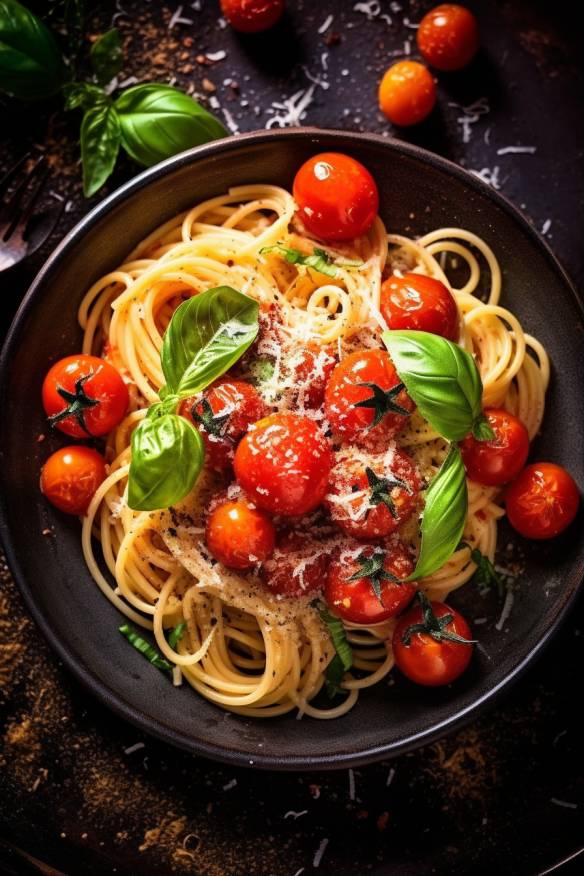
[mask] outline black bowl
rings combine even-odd
[[[49,365],[61,356],[78,350],[81,341],[75,313],[82,294],[95,279],[121,262],[134,245],[155,227],[196,202],[223,192],[230,185],[264,181],[290,187],[295,171],[306,158],[321,150],[347,151],[371,169],[381,192],[381,213],[389,228],[418,234],[443,225],[460,225],[479,234],[492,246],[500,260],[504,277],[504,302],[552,353],[553,375],[543,432],[532,449],[533,459],[551,459],[564,465],[584,484],[584,423],[582,417],[582,309],[570,282],[543,240],[507,201],[468,172],[416,147],[375,136],[304,129],[255,133],[213,143],[182,154],[136,177],[93,210],[63,241],[37,277],[18,312],[2,353],[0,403],[2,426],[2,533],[9,561],[32,614],[57,653],[74,674],[108,706],[143,729],[182,748],[223,761],[272,769],[333,768],[376,760],[417,747],[459,726],[524,670],[561,623],[584,575],[584,537],[580,521],[553,543],[524,543],[525,571],[511,614],[502,631],[495,627],[502,608],[495,596],[481,597],[472,583],[452,596],[470,620],[486,616],[471,668],[453,687],[427,691],[398,678],[391,686],[384,683],[363,692],[355,709],[336,721],[295,720],[293,716],[259,721],[227,714],[197,695],[187,684],[175,689],[167,676],[149,665],[118,633],[120,616],[91,580],[81,554],[79,524],[50,509],[38,492],[38,474],[44,458],[61,443],[58,435],[38,444],[37,435],[47,431],[40,404],[40,384]],[[41,534],[48,527],[54,527],[54,538]],[[512,537],[503,531],[503,545]]]

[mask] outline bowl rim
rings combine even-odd
[[[61,639],[38,607],[11,540],[6,493],[0,488],[0,536],[9,566],[30,613],[51,647],[74,677],[102,703],[138,729],[178,748],[231,765],[283,771],[336,769],[362,765],[402,754],[432,742],[461,727],[521,676],[550,642],[571,609],[582,583],[584,567],[572,579],[571,590],[566,593],[554,619],[532,650],[510,669],[502,679],[464,707],[438,723],[393,742],[333,754],[313,755],[269,755],[224,748],[207,740],[195,739],[140,711],[102,681],[79,661],[69,644]],[[140,173],[119,187],[88,212],[62,239],[40,269],[22,300],[6,336],[0,355],[0,405],[6,396],[11,351],[18,342],[22,327],[31,309],[36,305],[44,284],[57,270],[70,249],[82,240],[87,231],[130,197],[175,170],[207,157],[237,151],[242,143],[260,144],[276,140],[302,140],[325,137],[347,150],[351,143],[369,143],[421,161],[452,176],[488,198],[514,221],[546,258],[564,286],[570,292],[576,307],[584,320],[584,306],[569,276],[541,234],[509,199],[476,175],[445,158],[416,145],[378,134],[306,127],[286,129],[260,130],[220,139],[180,153]],[[0,456],[4,455],[2,450],[3,442],[0,431]]]

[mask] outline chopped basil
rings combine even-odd
[[[259,251],[260,255],[272,252],[277,252],[288,262],[294,264],[299,264],[313,269],[325,275],[332,277],[336,277],[338,272],[337,267],[358,267],[363,263],[357,260],[348,260],[341,262],[333,259],[325,250],[315,247],[311,255],[306,255],[296,249],[287,247],[281,244],[276,244],[263,248]]]
[[[166,660],[162,656],[159,651],[138,633],[134,628],[126,623],[119,628],[119,632],[126,637],[132,646],[146,657],[152,665],[160,669],[168,671],[172,671],[172,665]]]
[[[317,610],[322,621],[326,626],[336,653],[334,658],[329,664],[326,671],[325,682],[328,696],[332,698],[337,694],[343,692],[340,686],[344,675],[353,666],[353,653],[347,639],[345,629],[340,619],[329,612],[328,608],[323,603],[316,600],[312,604]]]
[[[170,647],[176,650],[176,646],[182,638],[187,627],[186,621],[183,621],[173,628],[173,629],[168,636],[168,643]]]
[[[471,550],[471,560],[475,563],[477,567],[472,580],[479,587],[489,587],[494,584],[499,596],[502,597],[505,591],[505,586],[501,577],[496,571],[492,562],[477,548]]]

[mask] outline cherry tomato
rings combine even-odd
[[[316,345],[309,343],[306,348],[291,356],[287,363],[287,370],[291,372],[295,382],[298,386],[297,398],[306,408],[317,409],[323,404],[326,385],[336,364],[336,360],[331,349],[320,348]]]
[[[331,472],[328,493],[325,500],[333,521],[347,534],[362,540],[370,540],[387,536],[410,517],[416,508],[421,482],[413,461],[402,451],[396,447],[383,454],[370,455],[368,460],[363,461],[363,454],[349,455],[342,451],[336,454],[336,462]]]
[[[382,111],[393,124],[404,127],[414,125],[420,122],[428,116],[436,104],[436,89],[433,77],[426,67],[417,61],[401,61],[394,64],[387,70],[382,79],[379,88],[379,104]]]
[[[412,582],[399,583],[382,575],[387,574],[399,579],[405,579],[413,570],[413,565],[405,546],[400,541],[391,541],[385,551],[368,545],[361,550],[351,549],[342,551],[330,565],[325,588],[325,599],[332,611],[346,621],[364,625],[377,624],[400,613],[410,602],[416,590],[416,585]],[[376,585],[380,591],[380,597],[375,592]]]
[[[329,557],[321,542],[316,542],[309,538],[292,532],[282,539],[271,558],[262,565],[261,574],[266,587],[272,592],[287,597],[307,595],[322,588],[329,563]]]
[[[206,528],[206,544],[213,556],[226,567],[242,570],[250,568],[266,559],[272,554],[275,544],[275,527],[269,516],[244,499],[231,500],[215,503],[208,517]]]
[[[479,34],[476,18],[470,10],[457,4],[441,4],[426,14],[422,20],[417,32],[417,42],[420,53],[430,65],[441,71],[452,71],[460,69],[468,64],[477,52],[479,45]]]
[[[368,170],[359,162],[346,154],[329,152],[316,155],[304,163],[296,174],[293,186],[293,195],[297,205],[300,217],[310,233],[325,240],[349,240],[366,233],[373,223],[379,207],[379,198],[376,184]]]
[[[442,282],[424,275],[407,272],[403,277],[392,276],[382,283],[381,294],[381,311],[391,330],[415,330],[429,332],[456,342],[459,335],[459,314],[456,302],[452,294]]]
[[[492,440],[479,441],[472,435],[467,436],[460,444],[463,459],[469,478],[484,485],[497,486],[510,482],[524,467],[529,451],[529,436],[526,428],[518,418],[502,409],[491,408],[484,411],[488,422],[496,435]]]
[[[234,466],[237,481],[258,506],[276,514],[291,515],[301,515],[313,510],[321,503],[324,497],[333,460],[330,444],[313,420],[291,412],[284,412],[271,415],[261,420],[250,429],[238,445],[235,455]]]
[[[265,416],[267,408],[255,387],[243,381],[226,379],[216,383],[205,392],[202,399],[187,398],[180,404],[179,413],[191,421],[199,430],[204,440],[207,457],[211,466],[220,471],[230,466],[233,460],[236,443],[245,433],[250,425]]]
[[[426,605],[431,606],[431,612],[434,619],[434,628],[440,631],[433,636],[430,632],[416,632],[410,628],[424,623],[424,613],[421,604],[415,605],[401,617],[394,631],[392,643],[395,662],[402,673],[417,684],[428,686],[439,686],[451,683],[463,673],[471,660],[473,648],[471,641],[471,631],[466,621],[461,614],[444,603],[440,602],[429,603],[426,598]],[[467,644],[440,637],[442,633],[453,634],[467,640]],[[449,621],[445,622],[446,617],[450,617]],[[410,632],[408,644],[408,629]]]
[[[84,354],[65,357],[51,367],[44,380],[42,390],[42,400],[45,411],[53,425],[66,434],[76,438],[95,437],[105,435],[118,425],[126,413],[129,401],[128,390],[119,373],[112,365],[100,358]]]
[[[403,429],[414,406],[400,381],[388,353],[382,350],[364,350],[349,354],[335,367],[326,387],[324,411],[332,429],[341,439],[372,449],[384,449],[387,445],[387,439]]]
[[[285,6],[284,0],[220,0],[221,9],[223,14],[233,28],[242,33],[257,33],[271,28],[279,19],[283,13]]]
[[[538,540],[552,538],[565,530],[574,519],[578,511],[580,500],[579,490],[574,480],[564,468],[556,464],[543,462],[527,466],[507,488],[505,499],[507,515],[512,526],[522,535],[528,538]]]
[[[105,459],[95,449],[79,445],[73,445],[59,449],[48,458],[41,471],[40,485],[41,491],[51,504],[67,514],[84,515],[96,491],[107,475]]]

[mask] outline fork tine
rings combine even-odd
[[[14,217],[8,229],[3,236],[3,240],[8,240],[15,231],[19,229],[22,236],[24,236],[29,219],[40,195],[46,184],[49,174],[49,170],[45,168],[38,177],[34,186],[29,192],[23,195],[22,202],[16,205]]]
[[[1,201],[8,190],[11,184],[16,175],[24,164],[28,161],[31,156],[30,151],[22,157],[10,168],[8,170],[0,180],[0,199]]]
[[[19,208],[29,186],[37,174],[42,168],[45,162],[44,156],[40,156],[31,169],[23,178],[4,205],[5,214],[7,222],[13,223],[15,218],[18,214]]]

